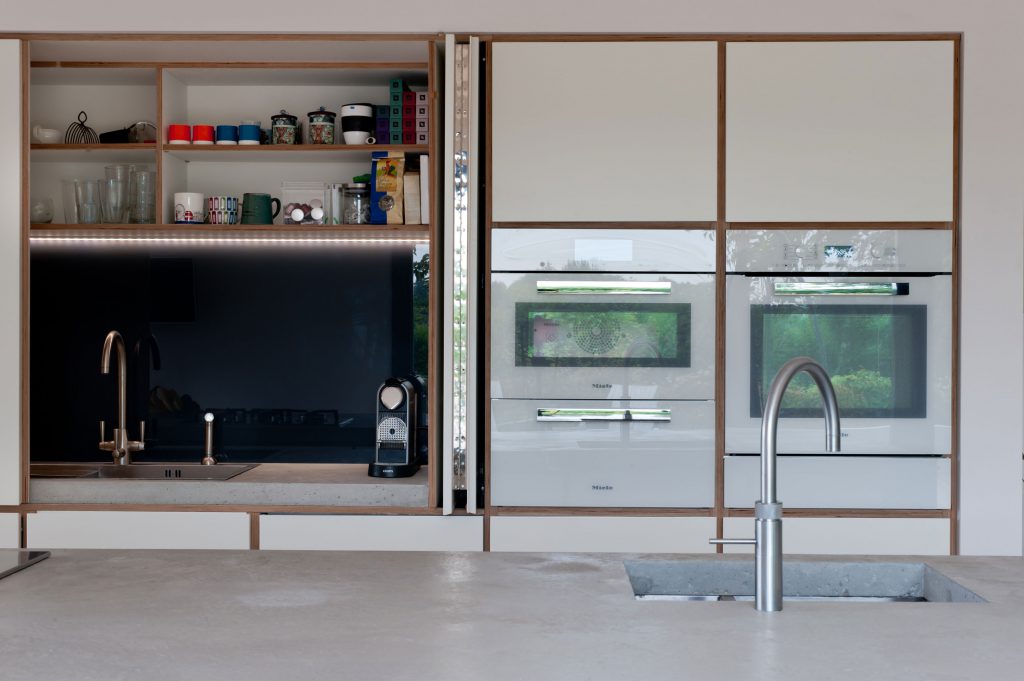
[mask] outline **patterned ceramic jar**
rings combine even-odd
[[[283,109],[280,113],[271,117],[272,123],[272,144],[288,144],[292,145],[296,144],[297,132],[298,128],[296,116],[289,114]]]
[[[334,144],[335,138],[335,126],[336,114],[330,111],[326,111],[325,107],[321,106],[318,111],[308,113],[309,129],[309,144]]]

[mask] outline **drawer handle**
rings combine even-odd
[[[537,421],[544,422],[574,422],[597,421],[655,421],[666,422],[671,421],[671,409],[582,409],[560,408],[537,408]]]
[[[774,282],[774,294],[780,296],[845,296],[849,295],[868,296],[900,296],[909,295],[909,283],[843,282],[824,283],[820,282]]]
[[[629,295],[670,295],[672,288],[672,281],[649,282],[609,281],[573,281],[538,281],[536,285],[538,294],[566,294],[570,295],[581,294]]]

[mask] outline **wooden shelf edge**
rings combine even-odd
[[[48,224],[30,224],[30,236],[41,236],[56,232],[79,232],[83,234],[101,232],[124,234],[132,233],[156,235],[170,233],[177,235],[194,235],[201,238],[216,233],[250,233],[271,234],[285,236],[294,235],[307,237],[319,235],[376,234],[382,235],[413,232],[429,235],[430,225],[421,224],[395,225],[249,225],[245,224],[225,225],[204,224],[200,225],[158,224],[145,225],[135,224]]]
[[[156,143],[150,142],[148,143],[99,144],[50,144],[34,143],[30,144],[30,149],[34,151],[118,151],[122,150],[143,151],[156,151],[157,147]]]
[[[429,145],[385,145],[381,144],[367,145],[318,145],[314,144],[292,145],[224,145],[163,144],[160,149],[165,152],[182,152],[180,151],[207,153],[214,152],[245,153],[261,152],[290,153],[313,152],[337,152],[366,153],[374,151],[392,151],[412,153],[418,152],[427,153]]]

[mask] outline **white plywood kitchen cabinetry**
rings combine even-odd
[[[330,515],[281,515],[269,514],[260,516],[260,550],[327,550],[482,551],[483,519],[478,516],[352,516]]]
[[[943,518],[826,518],[786,517],[784,512],[783,531],[783,550],[785,554],[847,554],[880,555],[949,555],[950,520]],[[754,518],[725,518],[724,523],[724,535],[728,537],[752,537],[754,533]],[[728,546],[726,552],[752,552],[752,547]]]
[[[726,108],[726,157],[727,221],[949,221],[953,220],[954,44],[950,41],[815,42],[730,43],[727,47]]]
[[[706,553],[714,550],[707,540],[715,534],[715,519],[710,517],[642,517],[582,516],[497,516],[490,519],[490,551],[614,552],[659,553]]]
[[[654,221],[715,220],[716,214],[717,45],[713,42],[501,43],[493,44],[491,116],[492,152],[492,220],[497,221]]]
[[[27,514],[27,548],[153,549],[248,549],[250,545],[250,522],[248,513],[192,512],[82,511],[43,511]]]
[[[20,124],[22,120],[21,93],[21,43],[17,40],[0,40],[0,92],[7,94],[0,98],[0,119],[7,122],[5,135],[0,136],[0,317],[4,322],[0,327],[0,408],[0,505],[15,505],[21,502],[20,408],[21,384],[20,380],[21,298],[21,154]]]
[[[0,516],[0,548],[18,548],[20,545],[20,528],[19,515],[11,513],[2,513]]]

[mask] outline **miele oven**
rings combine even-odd
[[[714,233],[709,231],[503,228],[492,231],[490,354],[491,396],[491,504],[509,506],[709,506],[713,504],[714,446]]]
[[[825,455],[823,415],[819,394],[809,377],[799,375],[789,386],[780,413],[778,452],[794,458],[780,461],[780,498],[788,483],[791,493],[786,505],[822,506],[941,507],[949,504],[948,457],[951,450],[952,331],[951,233],[943,230],[740,230],[730,233],[728,245],[726,356],[726,453],[733,456],[759,453],[763,402],[772,379],[783,363],[794,356],[811,356],[828,370],[836,391],[841,420],[841,453]],[[737,480],[746,480],[742,487],[752,494],[757,461],[730,456],[726,461],[726,505],[749,505],[755,496],[736,498]],[[801,490],[793,480],[806,481]],[[902,464],[886,457],[903,457]]]

